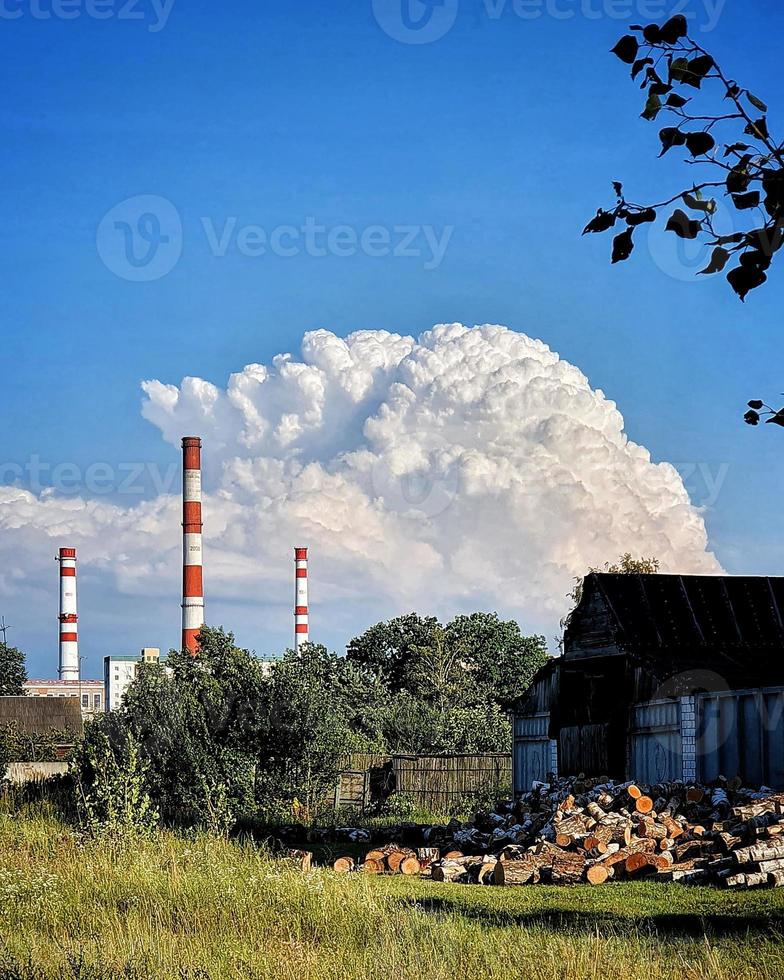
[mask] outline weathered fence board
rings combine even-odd
[[[336,787],[335,807],[349,807],[361,810],[381,802],[393,793],[406,794],[420,807],[437,810],[444,808],[462,798],[486,793],[492,796],[506,794],[511,791],[512,773],[511,753],[441,756],[416,756],[398,755],[392,756],[354,755],[348,760]]]

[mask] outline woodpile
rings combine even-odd
[[[362,861],[346,855],[334,861],[334,871],[345,873],[422,875],[440,882],[510,886],[544,883],[563,885],[586,883],[596,886],[612,881],[647,878],[690,884],[710,884],[733,888],[784,887],[784,794],[744,789],[735,781],[720,780],[711,787],[672,782],[649,787],[580,778],[539,785],[515,802],[500,803],[492,811],[477,813],[471,822],[421,827],[409,823],[393,829],[396,840],[367,850]]]

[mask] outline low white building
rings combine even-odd
[[[105,656],[104,664],[105,711],[112,711],[120,708],[124,696],[136,676],[140,663],[157,663],[161,661],[160,648],[143,648],[139,656]]]
[[[25,695],[31,697],[39,697],[56,698],[69,697],[78,698],[83,718],[88,719],[104,711],[105,703],[104,683],[99,680],[64,680],[30,679],[23,684]]]

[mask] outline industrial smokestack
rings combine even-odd
[[[298,547],[295,551],[295,649],[299,650],[302,645],[309,642],[308,599],[308,548]]]
[[[60,581],[59,648],[59,668],[58,672],[60,680],[69,680],[78,681],[80,671],[78,649],[76,569],[76,548],[60,548],[58,557]]]
[[[183,590],[182,613],[182,648],[194,655],[198,652],[197,635],[204,624],[204,607],[202,565],[203,561],[202,544],[201,485],[201,439],[196,437],[182,438],[183,460]]]

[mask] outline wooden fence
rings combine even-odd
[[[352,808],[361,812],[384,801],[393,793],[405,794],[420,808],[438,811],[447,809],[462,798],[485,794],[497,797],[511,792],[512,766],[511,753],[475,755],[425,756],[396,755],[392,756],[368,755],[356,755],[347,760],[346,767],[339,778],[335,794],[335,806]]]

